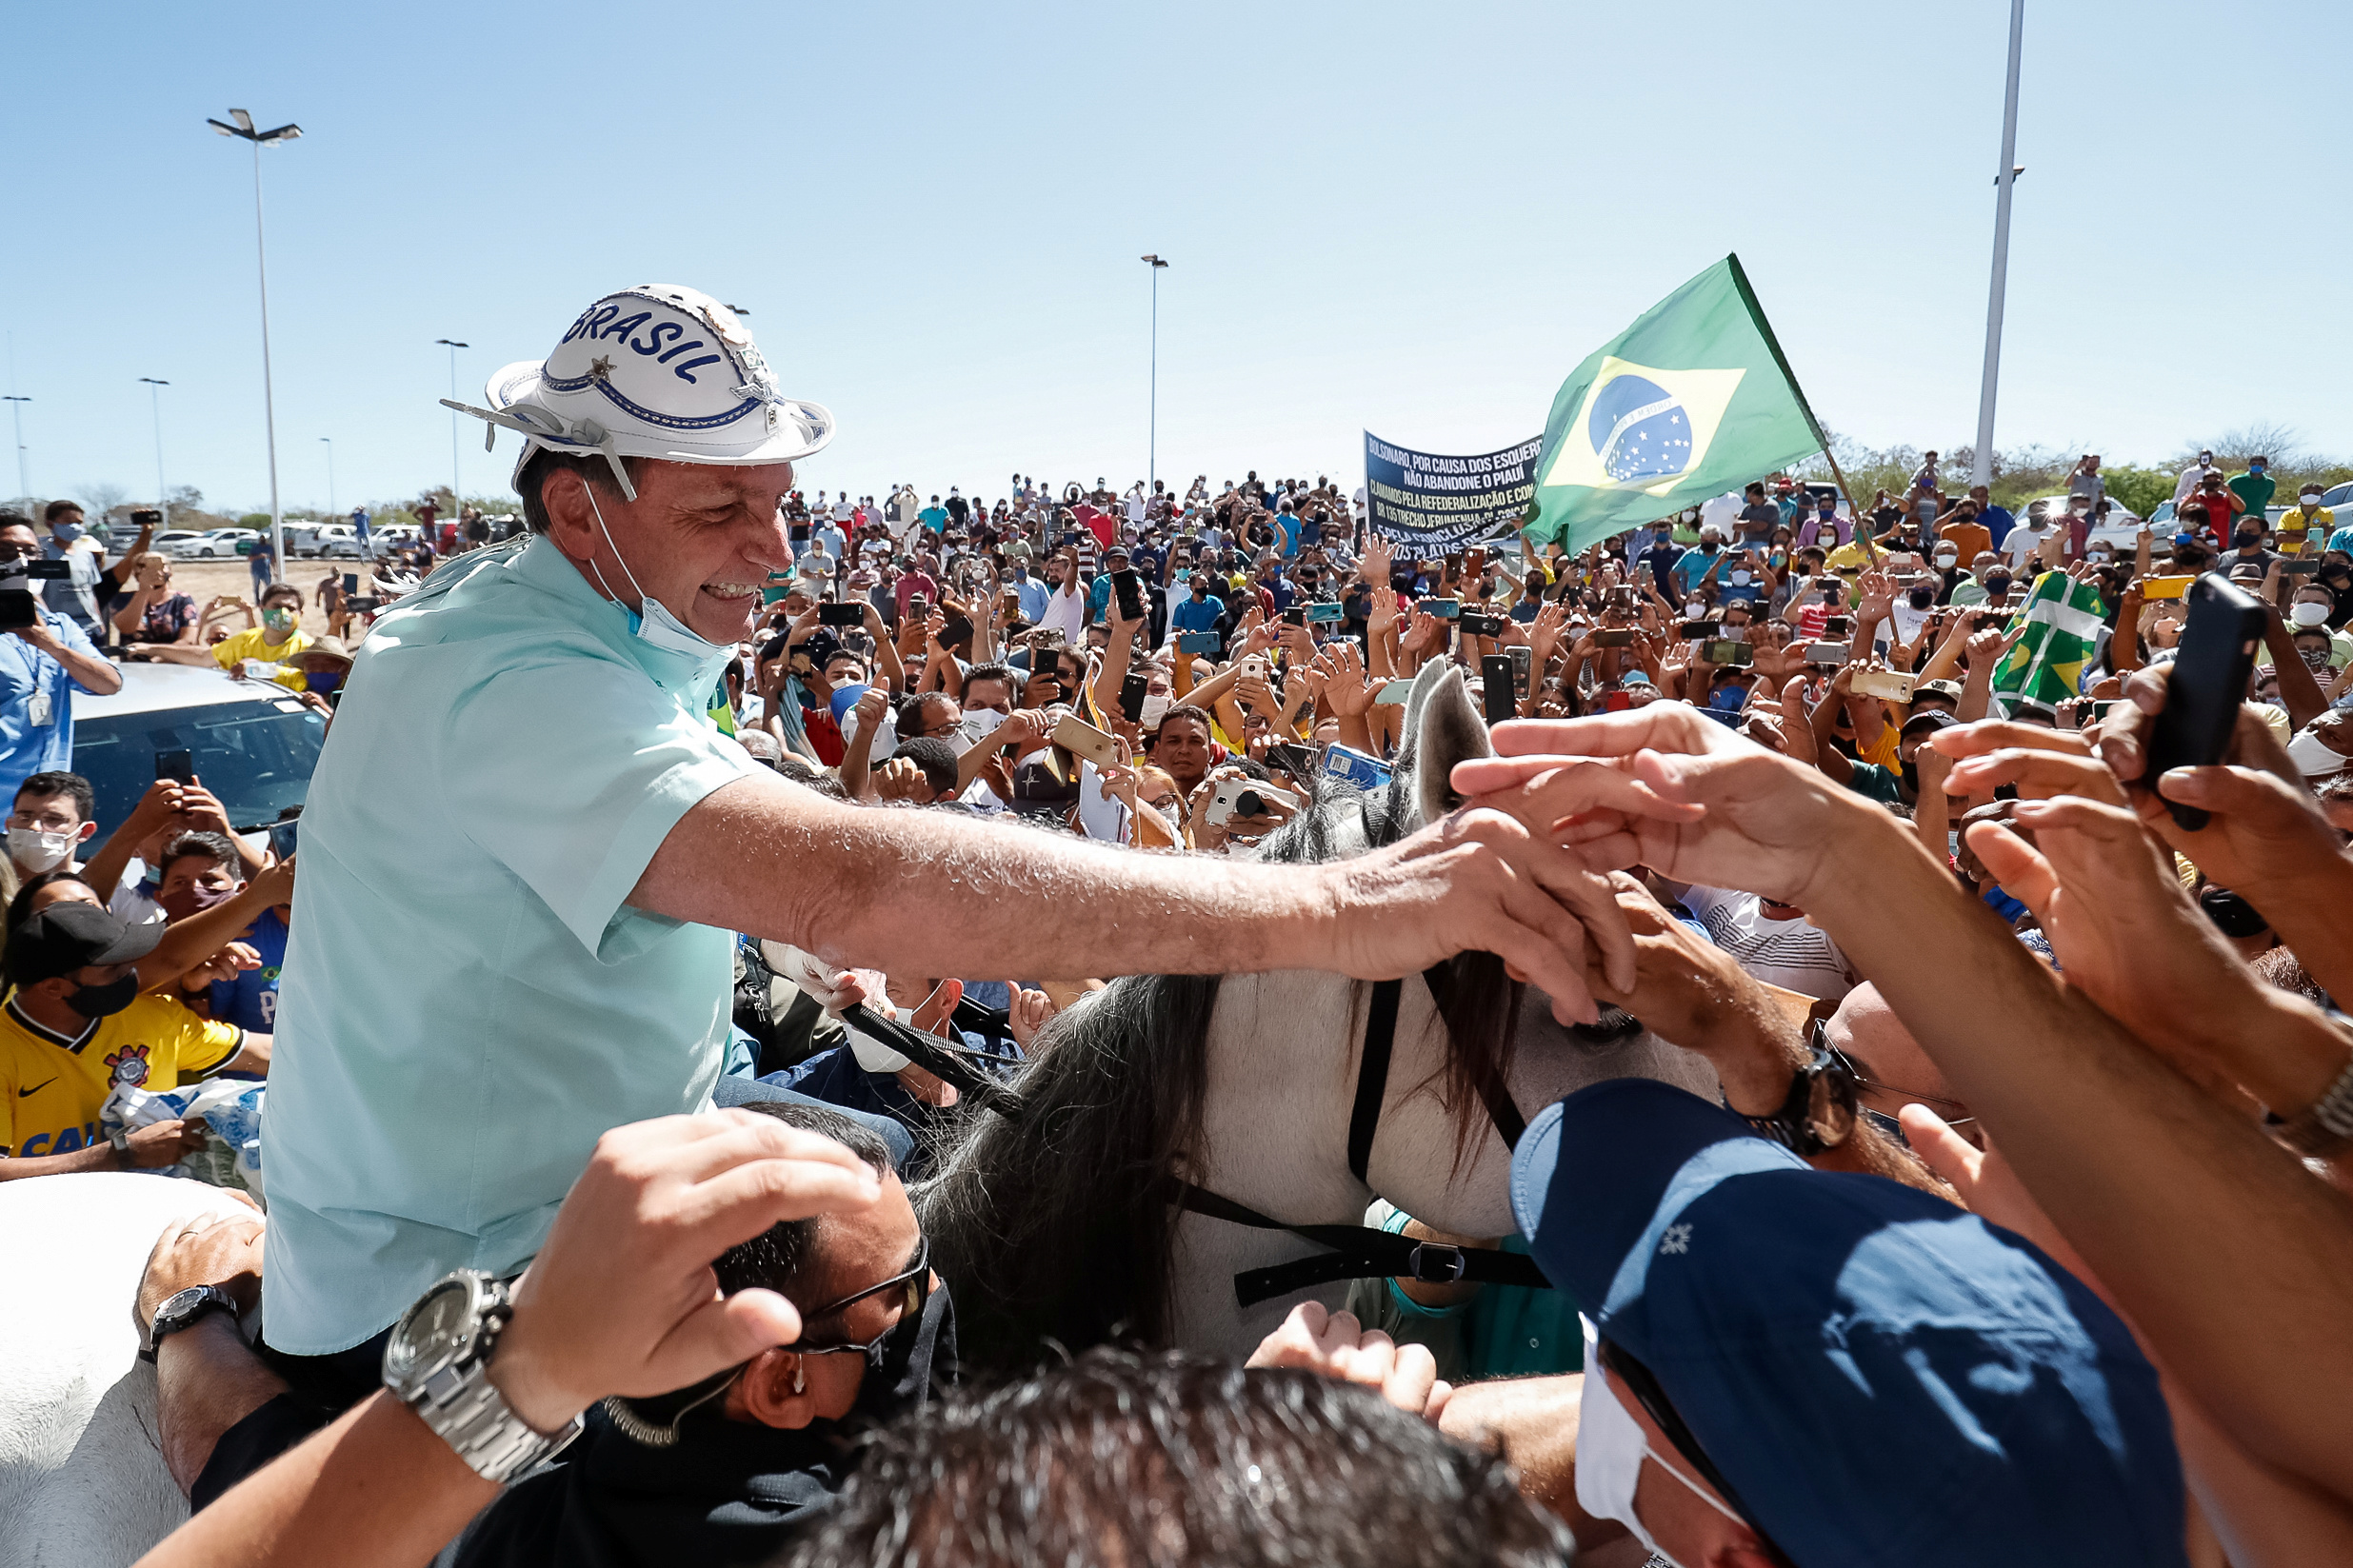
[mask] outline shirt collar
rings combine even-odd
[[[16,994],[11,990],[5,1003],[5,1011],[11,1021],[35,1037],[77,1055],[95,1033],[101,1021],[91,1019],[78,1036],[64,1035],[34,1020],[20,1007]]]

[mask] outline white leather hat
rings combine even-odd
[[[510,363],[488,379],[485,409],[444,399],[444,405],[489,422],[486,450],[502,425],[526,436],[514,478],[535,450],[603,454],[630,500],[636,496],[620,458],[640,457],[674,462],[742,466],[798,461],[823,448],[834,435],[835,418],[821,405],[784,398],[747,327],[725,304],[682,285],[645,285],[608,294],[584,309],[545,361]]]

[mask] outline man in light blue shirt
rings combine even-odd
[[[1036,626],[1042,622],[1051,602],[1051,587],[1031,574],[1027,560],[1018,560],[1013,563],[1011,584],[1017,594],[1022,619],[1031,626]]]
[[[831,413],[783,395],[740,321],[711,295],[650,284],[607,295],[583,312],[549,357],[496,371],[475,414],[526,437],[514,478],[530,538],[453,560],[378,623],[357,655],[309,796],[262,1141],[269,1181],[264,1338],[327,1418],[373,1387],[384,1334],[433,1280],[457,1267],[511,1277],[528,1260],[601,1135],[615,1125],[708,1107],[729,1031],[733,932],[772,940],[815,956],[802,986],[828,1009],[884,996],[880,970],[987,980],[1043,973],[1198,973],[1329,966],[1366,979],[1415,971],[1461,950],[1497,951],[1570,1010],[1591,1011],[1583,968],[1597,932],[1617,984],[1632,985],[1632,945],[1607,885],[1562,850],[1492,814],[1448,821],[1388,848],[1315,867],[1139,856],[1068,838],[1006,834],[947,814],[865,810],[790,784],[712,726],[707,698],[759,614],[761,586],[791,558],[778,506],[802,460],[832,438]],[[256,1406],[184,1418],[221,1432]],[[1103,920],[1105,907],[1150,907],[1152,921]],[[237,1466],[267,1460],[259,1443],[236,1450]],[[421,803],[438,829],[415,831]]]
[[[108,695],[121,689],[122,672],[101,655],[74,621],[43,605],[35,595],[30,605],[34,622],[0,638],[0,799],[12,801],[23,781],[36,772],[72,770],[72,694]],[[23,560],[42,559],[42,546],[30,520],[19,514],[0,513],[0,569]]]

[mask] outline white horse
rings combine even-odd
[[[164,1464],[157,1438],[157,1385],[153,1368],[136,1359],[141,1340],[132,1307],[148,1256],[169,1221],[253,1212],[225,1191],[189,1181],[136,1173],[92,1173],[0,1182],[0,1227],[17,1272],[0,1300],[0,1568],[108,1568],[132,1562],[189,1517],[189,1508]]]
[[[1339,1306],[1346,1280],[1295,1289],[1245,1307],[1238,1300],[1236,1275],[1316,1255],[1318,1246],[1296,1236],[1170,1206],[1170,1175],[1286,1224],[1357,1225],[1376,1194],[1444,1233],[1490,1238],[1514,1231],[1506,1192],[1509,1154],[1475,1085],[1495,1068],[1522,1116],[1606,1077],[1651,1076],[1714,1099],[1716,1077],[1705,1060],[1630,1026],[1619,1034],[1561,1027],[1541,993],[1506,983],[1499,962],[1482,954],[1454,961],[1446,1018],[1421,977],[1403,983],[1380,1114],[1362,1180],[1349,1166],[1350,1129],[1374,987],[1324,972],[1122,979],[1057,1018],[1015,1085],[1026,1108],[1017,1121],[967,1112],[916,1198],[943,1274],[956,1290],[960,1340],[970,1360],[1000,1367],[1121,1335],[1242,1358],[1306,1296]],[[1409,702],[1396,775],[1383,791],[1319,804],[1269,843],[1269,858],[1326,859],[1393,841],[1460,804],[1446,783],[1455,761],[1490,754],[1485,726],[1456,671],[1426,668]]]

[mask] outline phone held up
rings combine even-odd
[[[2186,621],[2168,677],[2165,706],[2153,726],[2144,779],[2153,782],[2172,768],[2215,765],[2224,757],[2252,677],[2256,651],[2263,638],[2267,615],[2262,604],[2217,574],[2201,575],[2185,594]],[[2169,802],[2166,805],[2175,822],[2187,832],[2205,827],[2210,815],[2203,809]]]

